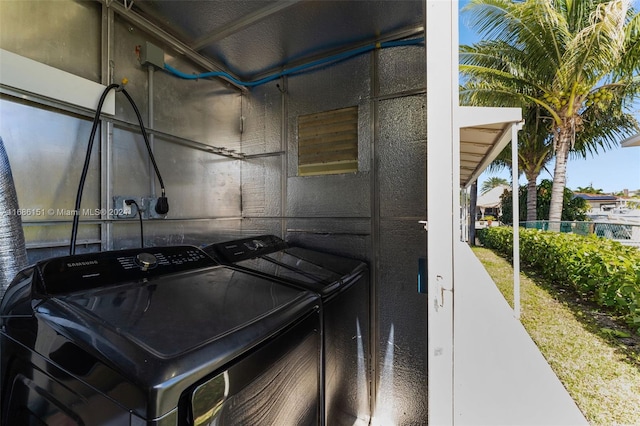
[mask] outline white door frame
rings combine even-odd
[[[428,422],[432,425],[453,425],[453,324],[454,242],[460,239],[460,200],[458,194],[460,186],[459,156],[460,132],[457,125],[458,95],[458,0],[426,0],[425,4],[427,106],[427,207],[428,234],[427,239],[428,339]]]

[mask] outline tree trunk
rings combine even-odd
[[[536,184],[537,176],[531,177],[527,176],[528,181],[527,188],[527,222],[536,221],[537,219],[537,188]]]
[[[568,126],[560,130],[558,137],[559,139],[556,150],[555,164],[549,214],[550,228],[559,230],[563,207],[564,191],[566,184],[566,170],[569,151],[571,140],[571,130]]]

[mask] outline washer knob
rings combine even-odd
[[[157,259],[155,255],[148,253],[144,252],[138,254],[135,259],[136,259],[136,263],[140,266],[142,271],[146,271],[151,268],[155,267],[157,264]]]

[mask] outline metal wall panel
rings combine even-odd
[[[241,116],[243,129],[241,150],[244,154],[251,155],[277,152],[281,151],[282,123],[282,94],[275,84],[283,85],[281,81],[274,82],[253,88],[250,92],[242,96]]]
[[[287,216],[292,217],[324,216],[343,217],[370,217],[370,206],[369,175],[365,171],[370,169],[370,128],[367,121],[370,117],[367,99],[369,95],[369,77],[370,55],[365,55],[328,68],[324,70],[291,78],[288,85],[289,103],[289,130]],[[358,143],[360,172],[347,174],[320,176],[297,177],[297,116],[355,105],[359,106],[359,130]]]
[[[114,81],[118,83],[125,77],[128,81],[126,89],[137,104],[145,125],[163,132],[209,145],[239,150],[240,136],[240,119],[241,95],[219,79],[185,80],[177,78],[161,70],[153,71],[153,82],[150,87],[148,67],[141,65],[135,49],[149,42],[165,51],[165,60],[186,73],[198,73],[209,70],[198,69],[188,62],[176,56],[175,52],[153,36],[142,31],[116,15],[115,24],[114,63]],[[124,96],[117,96],[116,101],[116,117],[129,122],[138,123],[135,114]],[[149,86],[153,93],[154,124],[148,124]]]
[[[56,251],[57,255],[69,255],[69,244],[71,232],[71,221],[59,223],[54,222],[42,223],[33,223],[23,222],[23,227],[28,250],[29,260],[33,262],[33,253],[42,248],[47,248]],[[99,225],[94,222],[90,223],[80,220],[77,239],[78,253],[86,252],[86,246],[91,245],[98,244],[100,236],[100,232]]]
[[[156,137],[154,151],[154,155],[165,184],[170,206],[169,217],[173,219],[182,218],[240,217],[240,168],[239,161],[182,146]],[[151,196],[150,178],[156,179],[155,174],[149,175],[149,157],[142,136],[137,133],[116,129],[114,133],[113,154],[113,195]],[[159,195],[160,187],[156,184],[156,195]]]
[[[15,0],[2,0],[0,4],[0,48],[99,83],[101,78],[100,49],[100,25],[101,7],[98,2],[63,0],[56,1],[44,0],[31,1]]]
[[[240,119],[241,97],[237,91],[229,89],[228,85],[216,79],[192,81],[178,79],[160,70],[154,71],[150,77],[148,69],[140,65],[135,48],[148,41],[163,49],[167,60],[184,71],[202,72],[180,58],[172,58],[173,52],[153,36],[141,31],[119,17],[115,18],[115,81],[125,77],[130,81],[126,87],[138,106],[145,124],[159,131],[206,145],[236,149],[240,148]],[[154,153],[165,184],[170,206],[169,218],[176,219],[239,217],[241,213],[240,197],[240,161],[202,151],[158,137],[154,137]],[[143,140],[139,132],[115,129],[113,146],[113,195],[151,195],[149,160]],[[136,123],[135,114],[123,96],[117,99],[117,117],[123,120]],[[184,234],[179,227],[158,227],[156,241],[168,241]],[[148,123],[149,91],[152,91],[153,123]],[[123,240],[123,236],[113,234],[116,241]],[[156,194],[159,195],[160,187],[156,182]]]
[[[380,136],[381,140],[390,139],[409,141],[413,141],[426,140],[426,99],[425,95],[417,95],[392,99],[381,101],[379,110]]]
[[[146,68],[141,66],[136,53],[136,46],[142,46],[146,40],[159,46],[159,42],[152,37],[131,25],[116,14],[114,20],[113,61],[110,65],[114,83],[120,83],[126,78],[127,82],[126,89],[135,102],[141,114],[145,125],[149,125],[148,120],[148,72]],[[116,118],[137,124],[136,116],[127,99],[122,95],[116,95]]]
[[[282,220],[279,218],[244,218],[242,221],[240,233],[238,234],[237,238],[255,235],[261,235],[270,234],[278,236],[281,234],[282,224]]]
[[[198,218],[239,217],[241,213],[240,178],[240,161],[200,151],[191,149],[156,138],[155,150],[156,159],[164,179],[171,207],[170,218]]]
[[[263,216],[278,217],[282,215],[281,208],[281,196],[282,160],[280,156],[268,157],[249,159],[241,162],[242,170],[242,213],[243,217],[250,217]]]
[[[384,96],[386,95],[419,89],[425,89],[426,61],[426,51],[424,46],[409,46],[386,49],[379,50],[379,73],[380,95]]]
[[[379,194],[379,265],[376,290],[378,335],[377,370],[378,395],[376,401],[376,418],[379,424],[427,424],[427,383],[426,298],[417,291],[418,257],[426,257],[426,235],[417,221],[426,218],[426,111],[424,95],[394,98],[392,94],[424,88],[424,67],[417,66],[424,56],[424,49],[412,48],[385,49],[379,53],[379,79],[380,95],[392,97],[377,103],[378,132],[376,141],[377,179]]]
[[[8,97],[0,100],[0,130],[14,165],[14,174],[21,206],[26,209],[44,209],[45,214],[33,219],[44,221],[65,220],[65,225],[26,224],[31,259],[66,254],[72,216],[61,214],[62,210],[72,210],[91,125],[87,120]],[[135,47],[148,41],[162,47],[161,42],[115,16],[114,38],[108,42],[113,46],[114,57],[110,67],[117,83],[124,77],[128,78],[127,90],[136,102],[144,121],[148,126],[149,90],[153,93],[154,125],[158,130],[200,143],[236,149],[240,147],[240,120],[241,96],[218,80],[187,82],[157,71],[150,77],[147,69],[140,66]],[[97,2],[1,2],[0,24],[2,47],[87,78],[100,81],[101,39],[101,5]],[[239,160],[233,160],[155,137],[156,158],[166,184],[171,208],[170,217],[182,219],[232,217],[237,220],[227,221],[220,232],[216,226],[210,229],[216,234],[235,235],[239,232],[241,169]],[[151,178],[147,151],[140,134],[116,124],[104,154],[109,156],[110,171],[100,170],[100,133],[96,136],[91,164],[85,187],[82,208],[95,210],[100,208],[101,174],[110,180],[101,183],[106,187],[107,201],[114,195],[151,196]],[[175,220],[149,225],[151,243],[163,243],[193,239],[202,233],[200,227],[177,225]],[[100,222],[91,225],[81,224],[78,241],[91,240],[89,247],[78,245],[78,252],[100,248]],[[137,240],[138,230],[137,223],[121,225],[115,222],[114,248],[122,246],[122,241]],[[116,119],[137,123],[134,112],[124,96],[117,94],[116,99]],[[190,70],[189,64],[180,60],[179,64]],[[99,215],[93,213],[89,218],[99,220]],[[21,52],[24,46],[33,48]],[[130,235],[122,235],[125,228]],[[52,208],[55,214],[46,214]]]
[[[290,219],[288,223],[286,241],[304,247],[334,254],[358,259],[370,263],[371,244],[370,227],[369,221],[365,219],[342,220],[334,219]]]
[[[241,95],[219,79],[199,80],[185,80],[174,77],[162,71],[156,71],[154,78],[154,103],[155,121],[154,128],[168,133],[216,147],[223,147],[240,151],[241,131]],[[173,60],[172,65],[182,70],[187,69],[181,62]]]
[[[426,326],[426,295],[417,292],[418,256],[426,257],[426,234],[417,222],[391,219],[382,219],[380,229],[380,263],[376,298],[378,311],[378,394],[376,404],[376,416],[380,424],[394,424],[403,425],[426,424],[427,414],[427,393],[426,359],[427,355]]]
[[[372,266],[376,284],[373,304],[378,340],[375,349],[378,387],[377,410],[374,414],[379,424],[425,424],[427,418],[426,395],[426,302],[416,287],[418,257],[425,256],[426,240],[421,226],[416,222],[426,215],[426,113],[424,96],[404,96],[401,92],[424,89],[424,69],[417,65],[424,56],[424,50],[417,48],[385,49],[379,52],[380,67],[378,75],[381,95],[390,99],[375,102],[375,115],[371,110],[369,87],[374,85],[369,78],[370,56],[355,59],[359,70],[350,69],[356,65],[350,62],[305,76],[291,78],[289,82],[289,154],[287,207],[287,240],[308,247],[367,260]],[[379,192],[372,194],[370,173],[330,176],[296,177],[296,117],[301,114],[348,106],[357,101],[361,118],[359,147],[364,148],[359,164],[365,167],[375,163],[374,178]],[[381,224],[372,230],[372,220],[378,214]],[[372,162],[371,145],[375,147],[376,161]],[[409,63],[404,65],[381,64],[383,62]],[[379,264],[372,262],[377,252]],[[381,246],[372,247],[376,238]],[[371,144],[374,130],[377,138]],[[350,81],[350,76],[355,76],[358,81]]]
[[[23,218],[23,222],[53,220],[72,220],[72,216],[63,210],[73,210],[92,123],[68,115],[38,108],[30,105],[15,102],[9,99],[0,99],[0,134],[3,138],[12,168],[20,209],[42,209],[38,214]],[[100,185],[99,142],[95,139],[91,161],[85,184],[82,208],[99,209]]]
[[[0,133],[3,137],[12,164],[13,174],[20,205],[28,214],[22,218],[28,250],[29,263],[51,256],[67,254],[76,195],[92,123],[69,114],[41,108],[33,104],[6,96],[0,100]],[[0,5],[0,47],[31,59],[97,82],[101,80],[100,28],[101,6],[95,2],[57,1],[2,1]],[[94,251],[100,248],[100,229],[97,223],[87,224],[85,220],[98,218],[94,211],[100,207],[100,177],[99,138],[96,138],[85,186],[81,208],[91,210],[91,214],[81,210],[81,220],[78,235],[78,252]]]
[[[296,218],[289,218],[287,232],[294,233],[308,231],[309,233],[322,234],[329,230],[338,235],[346,235],[367,236],[371,233],[370,223],[370,219],[365,217],[361,218],[355,217],[350,218],[338,217],[328,217],[322,218],[306,217],[300,217]]]
[[[359,105],[370,96],[369,71],[371,55],[365,54],[328,67],[319,71],[311,71],[305,74],[292,77],[288,80],[289,108],[290,124],[294,131],[297,126],[297,116],[307,114],[331,110],[350,106]]]
[[[368,190],[369,180],[368,173],[349,174],[301,177],[291,177],[288,181],[288,209],[287,216],[296,217],[368,217],[370,213],[370,194]]]
[[[149,156],[143,138],[140,133],[130,131],[118,128],[114,128],[113,132],[112,153],[112,195],[137,196],[149,196],[151,187],[149,169]],[[115,208],[121,206],[112,206]],[[160,169],[161,173],[164,169]]]
[[[29,265],[38,261],[54,257],[65,256],[69,255],[69,248],[68,244],[61,245],[47,242],[47,234],[62,234],[66,235],[66,241],[68,241],[71,231],[71,224],[66,225],[51,225],[47,227],[37,226],[32,228],[38,231],[35,242],[27,251]],[[101,248],[100,242],[94,242],[100,235],[100,230],[99,225],[81,224],[78,233],[78,243],[76,246],[76,253],[79,254],[93,252],[99,252]],[[30,232],[30,227],[25,227],[25,234]],[[59,226],[59,230],[45,229]]]
[[[167,220],[143,221],[145,246],[161,246],[185,244],[199,246],[216,242],[227,241],[239,237],[238,230],[241,224],[239,219],[227,219],[223,220]],[[123,249],[140,247],[140,229],[138,221],[132,220],[114,223],[113,229],[114,249]]]
[[[34,249],[42,247],[55,248],[60,248],[60,254],[69,255],[69,244],[71,233],[71,221],[59,223],[54,222],[42,223],[38,223],[23,221],[23,228],[25,235],[25,240],[29,252]],[[99,225],[94,222],[90,223],[81,220],[79,224],[77,240],[77,246],[83,246],[87,244],[98,244],[100,237]]]
[[[286,154],[282,151],[283,139],[283,94],[277,86],[277,82],[254,88],[242,96],[242,118],[243,126],[241,151],[249,156],[259,155],[241,162],[242,188],[242,214],[244,219],[242,225],[242,236],[264,234],[283,236],[284,219],[280,219],[283,215],[283,188],[286,178]],[[269,156],[262,157],[263,153]]]
[[[379,162],[380,213],[382,217],[417,217],[425,220],[426,208],[426,107],[424,96],[412,96],[383,101],[379,103],[379,119],[380,125],[378,146]]]

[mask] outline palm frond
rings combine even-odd
[[[549,61],[543,60],[538,60],[536,68],[528,65],[531,58],[529,53],[517,47],[508,44],[500,40],[489,40],[487,41],[482,41],[473,46],[461,46],[460,53],[460,63],[464,65],[472,65],[502,70],[522,79],[522,80],[534,82],[541,87],[547,86],[549,82],[553,80],[557,69],[556,65]]]
[[[623,48],[626,39],[624,25],[626,20],[629,0],[616,0],[597,5],[588,18],[583,28],[578,31],[568,44],[559,75],[566,86],[572,81],[585,81],[594,84],[605,76],[610,74],[619,64],[624,52]]]
[[[595,156],[600,152],[608,150],[619,145],[620,141],[627,137],[640,132],[640,127],[638,121],[632,114],[624,113],[616,113],[615,107],[608,111],[587,111],[583,114],[584,128],[582,131],[576,133],[576,138],[574,148],[571,152],[571,157],[586,158],[588,154]]]
[[[550,46],[555,44],[558,35],[567,34],[563,18],[554,19],[557,14],[549,14],[544,12],[548,7],[549,0],[521,2],[514,2],[502,0],[473,0],[463,10],[463,16],[467,17],[470,24],[487,40],[499,40],[522,51],[526,55],[525,60],[533,60],[537,63],[544,62],[547,69],[556,69],[560,66],[563,53],[562,43],[556,44],[554,48],[550,50]]]
[[[640,70],[640,15],[632,7],[629,12],[628,22],[625,27],[625,44],[624,48],[625,54],[621,60],[617,72],[621,73],[628,72],[632,75],[637,75]]]

